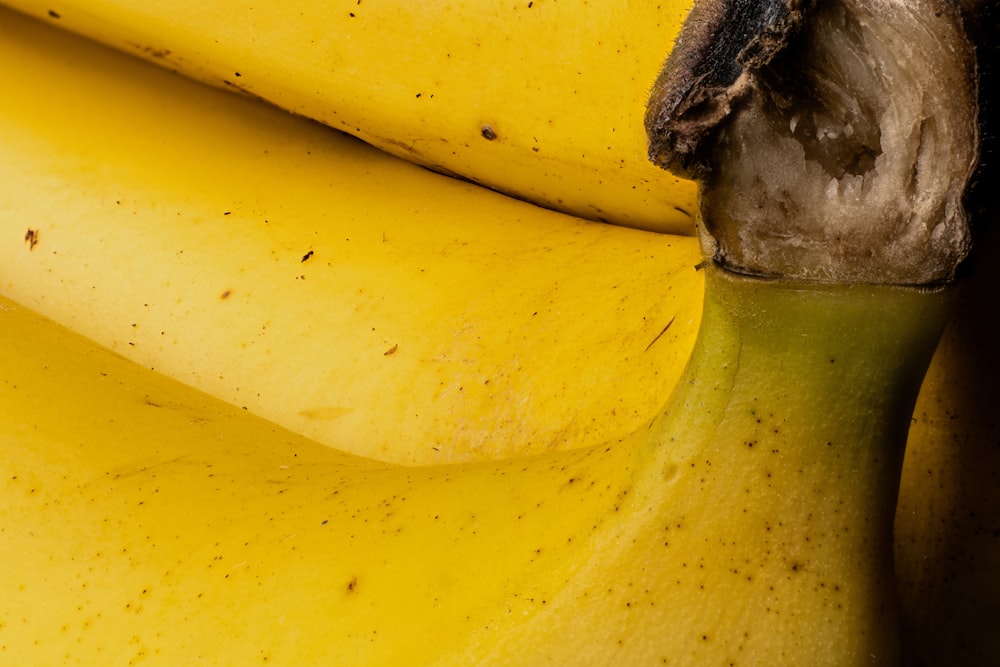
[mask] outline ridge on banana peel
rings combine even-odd
[[[568,0],[507,3],[485,2],[327,2],[323,0],[288,0],[281,2],[155,0],[141,3],[119,0],[6,0],[2,3],[56,25],[88,36],[168,68],[230,90],[237,90],[352,134],[391,153],[541,205],[589,219],[675,233],[692,234],[697,193],[695,184],[657,169],[645,159],[642,112],[650,85],[694,0],[633,0],[625,4]]]
[[[702,288],[697,240],[584,222],[424,170],[307,120],[207,87],[4,9],[0,14],[0,232],[0,292],[144,365],[156,369],[316,440],[381,460],[414,464],[497,458],[603,442],[635,430],[657,411],[682,370],[697,328]]]
[[[153,663],[419,665],[798,664],[892,664],[896,653],[889,532],[899,449],[881,449],[882,440],[902,442],[917,386],[948,310],[949,292],[895,287],[821,286],[757,280],[708,268],[705,315],[691,362],[663,416],[629,438],[607,445],[495,462],[409,468],[374,462],[318,445],[119,357],[9,301],[0,310],[0,404],[11,419],[1,433],[0,547],[6,560],[0,576],[7,603],[0,610],[0,657],[13,664]]]

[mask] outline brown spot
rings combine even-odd
[[[358,582],[358,578],[356,576],[351,578],[348,582],[346,586],[346,590],[349,594],[357,591]]]
[[[39,240],[39,231],[36,229],[28,228],[24,236],[24,240],[29,246],[29,251],[34,249],[34,247],[38,244]]]
[[[232,290],[228,289],[224,291],[220,294],[220,299],[224,300],[228,299],[231,295],[232,294]]]
[[[487,140],[492,141],[496,139],[498,135],[492,127],[487,125],[482,127],[481,131],[481,135]]]
[[[396,353],[398,349],[398,344],[394,344],[394,345],[384,352],[384,356],[390,356]]]
[[[801,29],[806,11],[812,4],[801,0],[707,0],[696,5],[687,18],[674,48],[655,83],[648,103],[645,124],[649,141],[649,159],[660,167],[688,177],[703,178],[709,169],[702,147],[730,114],[751,92],[749,74],[765,66],[786,47],[789,39]]]
[[[304,409],[299,411],[298,415],[307,419],[324,420],[330,420],[339,418],[351,412],[352,408],[333,406],[316,406],[318,407]]]
[[[652,341],[648,344],[644,350],[644,352],[649,350],[667,331],[671,326],[675,320],[675,316],[670,318],[670,319],[660,332],[654,337]]]

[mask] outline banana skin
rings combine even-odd
[[[12,664],[135,663],[429,665],[786,664],[839,665],[896,664],[898,643],[890,528],[903,444],[917,388],[947,315],[951,293],[898,287],[818,286],[746,278],[708,267],[703,323],[690,363],[661,416],[626,439],[594,447],[493,462],[410,468],[375,462],[321,446],[123,359],[7,300],[1,311],[0,402],[8,417],[0,438],[3,568],[0,581],[8,599],[0,617],[0,657]]]
[[[922,664],[950,664],[956,660],[967,664],[992,664],[996,648],[992,636],[993,625],[989,621],[996,598],[990,591],[995,590],[995,558],[991,555],[995,540],[989,528],[989,519],[983,513],[988,504],[982,504],[982,498],[992,498],[994,486],[990,473],[996,466],[983,466],[992,454],[988,444],[996,440],[990,434],[995,424],[987,419],[990,410],[977,410],[968,406],[989,396],[993,376],[982,363],[983,342],[976,343],[981,348],[973,354],[979,359],[972,364],[974,381],[984,388],[978,399],[966,396],[962,389],[970,380],[969,368],[957,363],[952,349],[965,349],[957,346],[967,346],[962,341],[973,334],[976,341],[989,340],[987,331],[995,330],[995,323],[983,325],[983,319],[993,311],[983,306],[992,302],[988,298],[966,290],[963,309],[966,313],[959,323],[952,323],[952,329],[932,367],[934,371],[929,377],[921,399],[923,407],[917,412],[911,433],[908,458],[909,467],[904,471],[903,502],[897,522],[897,530],[904,529],[897,546],[900,563],[901,590],[907,607],[911,626],[907,641],[913,644],[914,655],[919,656]],[[106,99],[116,99],[108,93],[120,95],[123,88],[130,87],[137,94],[150,95],[149,90],[140,82],[147,81],[160,88],[159,108],[151,96],[149,104],[138,110],[158,122],[166,122],[172,114],[178,114],[184,105],[170,106],[169,99],[181,100],[192,94],[205,117],[220,118],[211,131],[225,132],[225,114],[242,113],[237,109],[245,109],[246,118],[254,117],[253,106],[234,101],[231,106],[216,105],[213,96],[203,93],[195,93],[196,87],[173,82],[171,77],[147,77],[140,68],[118,65],[116,59],[98,58],[100,68],[129,83],[116,89],[100,88]],[[110,308],[100,308],[100,301],[91,302],[91,310],[67,320],[76,328],[91,326],[89,333],[94,333],[102,317],[121,315],[120,321],[111,322],[117,327],[105,340],[119,352],[142,360],[149,365],[156,365],[158,369],[172,370],[156,355],[164,351],[153,345],[160,330],[153,330],[159,323],[152,319],[148,321],[149,339],[141,338],[148,327],[138,328],[139,338],[130,315],[141,315],[141,311],[112,313]],[[52,86],[39,86],[48,77],[55,76],[57,70],[43,69],[42,61],[34,60],[20,72],[24,74],[37,73],[31,95],[40,100],[51,100],[50,109],[93,109],[94,119],[107,112],[107,105],[93,104],[94,98],[86,94],[86,87],[94,83],[94,79],[85,77],[78,79],[76,84],[69,78],[50,79]],[[78,77],[87,71],[79,66],[97,50],[79,46],[67,47],[78,42],[51,37],[49,32],[33,29],[32,24],[12,16],[9,22],[6,13],[0,25],[10,29],[0,41],[0,46],[7,47],[33,41],[36,47],[42,44],[48,45],[50,55],[55,55],[70,47],[72,55],[65,57],[64,71],[74,71]],[[13,249],[34,261],[39,259],[44,252],[51,250],[52,228],[44,224],[33,224],[27,229],[39,232],[32,244],[25,238],[25,222],[36,217],[11,215],[5,220],[14,223],[7,236],[15,241],[4,244],[3,249]],[[229,397],[238,404],[251,406],[257,411],[267,411],[276,398],[272,396],[257,405],[253,396],[245,398],[251,385],[246,377],[239,376],[236,364],[241,359],[246,363],[247,357],[238,355],[236,359],[230,359],[218,366],[228,382]],[[20,287],[39,287],[39,293],[49,293],[50,299],[46,305],[33,305],[55,312],[56,301],[53,295],[71,293],[64,277],[49,283],[42,282],[60,265],[48,264],[44,270],[13,280]],[[390,436],[379,442],[374,436],[371,441],[338,434],[332,437],[329,433],[325,436],[331,443],[339,439],[369,455],[390,458],[396,456]],[[136,246],[123,243],[118,252],[93,256],[92,260],[95,265],[114,266],[119,262],[135,261],[136,266],[149,266],[139,255]],[[18,153],[18,158],[5,163],[12,167],[21,167],[3,180],[12,191],[4,203],[15,201],[15,195],[24,194],[17,186],[26,171],[22,168],[31,163],[30,152]],[[60,130],[60,124],[68,122],[65,116],[58,120],[39,115],[39,121],[48,121],[48,131],[63,133],[52,141],[57,144],[72,145],[74,132],[77,136],[75,141],[79,141],[85,133],[68,123]],[[70,205],[80,205],[80,201],[65,201],[57,196],[59,188],[43,190],[44,195],[35,200],[35,205],[48,204],[48,215],[56,215],[59,210],[66,211]],[[694,313],[688,317],[675,320],[665,335],[650,349],[654,353],[671,346],[689,345],[672,338],[685,322],[696,322],[698,314]],[[437,455],[442,452],[455,451],[467,440],[454,440],[447,442],[442,441],[410,443],[416,451]],[[266,125],[276,122],[277,115],[258,114],[263,120],[238,126],[236,134],[242,133],[244,141],[256,132],[263,132]],[[503,442],[492,442],[497,448],[492,453],[513,451],[526,444],[516,439],[516,433],[496,434]],[[638,338],[645,336],[649,339],[637,340],[636,345],[643,347],[655,338],[663,322],[671,321],[667,316],[645,325]],[[580,437],[577,432],[559,425],[560,416],[549,406],[554,431],[567,437],[561,443],[577,442]],[[191,167],[190,163],[172,162],[166,161],[155,175],[162,179]],[[298,263],[296,268],[309,267],[308,263],[300,263],[301,257],[309,250],[293,245],[287,248],[288,267]],[[560,307],[564,315],[574,308],[581,309],[584,300],[581,292],[580,296],[561,300],[552,305]],[[214,355],[222,354],[228,347],[221,338],[215,349],[203,349],[204,358],[199,357],[199,364],[209,363]],[[373,351],[373,356],[381,360],[400,360],[398,356],[383,357],[382,353],[391,348],[392,342],[379,340],[385,346]],[[203,330],[207,328],[197,324],[198,317],[180,320],[175,309],[171,313],[175,326],[187,321]],[[301,170],[291,172],[296,177],[307,178],[309,173],[319,168],[307,163]],[[496,428],[495,423],[483,424],[478,442],[491,443],[485,436],[491,427]],[[385,420],[377,421],[375,426],[389,432],[394,428],[402,430],[400,424],[387,424]],[[122,225],[108,234],[123,239],[131,227]],[[994,285],[989,276],[976,275],[972,281],[983,286]],[[327,419],[302,418],[303,423],[318,422],[325,427],[336,420]],[[596,331],[599,327],[608,325],[608,319],[599,319],[589,325],[589,331]],[[93,242],[95,231],[78,227],[81,238],[87,237]],[[323,437],[321,428],[299,427],[315,437]],[[469,457],[493,455],[484,448],[472,454],[464,453],[459,455]],[[467,395],[461,403],[454,403],[452,409],[459,410],[470,407]],[[224,258],[221,245],[216,245],[211,255],[217,260]],[[306,408],[302,412],[313,415],[329,415],[331,412]],[[633,310],[643,308],[648,300],[645,296],[640,304],[634,298],[631,305]],[[699,278],[686,289],[700,294],[700,273]],[[187,122],[187,116],[180,119],[187,123],[188,131],[198,131],[198,122]],[[539,340],[532,347],[541,353],[547,350],[542,343],[550,339]],[[658,400],[659,392],[645,392],[645,401]],[[967,605],[969,593],[975,593],[979,602],[973,606]],[[590,233],[583,234],[573,225],[573,235],[577,238],[590,238]],[[2,62],[14,64],[21,63],[22,54],[14,58],[5,58]],[[615,435],[614,428],[623,428],[612,421],[610,427],[604,426],[609,435]],[[926,482],[928,471],[933,467],[934,483],[929,487]],[[571,398],[577,384],[565,388],[565,398]],[[65,93],[72,92],[75,96],[67,98],[50,97],[58,92]],[[598,426],[589,436],[592,440],[603,436]],[[968,445],[960,444],[973,442],[981,455],[972,454]],[[150,234],[158,228],[148,222],[143,233]],[[230,142],[220,146],[212,146],[220,151],[230,149],[234,145]],[[619,382],[617,386],[620,391],[628,390],[634,385]],[[953,526],[942,538],[943,520]],[[232,200],[218,202],[217,208],[231,207]],[[58,306],[81,305],[85,302],[74,303],[80,296]],[[108,126],[118,123],[119,117],[110,116],[107,121]],[[23,133],[25,125],[13,125],[14,133]],[[150,153],[151,161],[164,159],[165,155]],[[227,170],[213,164],[211,171],[217,174]],[[565,261],[568,270],[574,260],[567,253]],[[15,87],[5,87],[5,95],[15,94]],[[174,249],[192,252],[191,247],[185,244]],[[586,403],[579,406],[580,415],[587,415]],[[130,279],[142,278],[144,274],[135,270]],[[482,241],[496,244],[499,239],[491,236]],[[83,253],[88,246],[81,242],[76,253]],[[683,274],[676,274],[669,279],[669,283],[679,280]],[[625,411],[621,405],[617,407],[617,417],[621,417]],[[419,180],[427,189],[434,180]],[[569,231],[564,225],[554,225],[552,229]],[[637,411],[632,418],[643,419],[646,415]],[[223,326],[214,326],[215,331],[230,332]],[[296,163],[290,159],[282,163],[285,168]],[[108,206],[101,215],[106,215],[115,207]],[[121,304],[120,298],[111,297],[110,302]],[[419,292],[413,296],[427,298],[427,293]],[[646,386],[644,380],[634,383],[636,387]],[[332,161],[324,161],[323,168],[329,169]],[[275,147],[271,144],[259,146],[262,150]],[[967,423],[977,416],[982,423]],[[73,179],[69,179],[62,186],[71,187]],[[562,285],[563,291],[572,287],[568,282]],[[596,345],[596,354],[607,347]],[[158,108],[167,112],[160,116],[155,113]],[[37,108],[27,107],[23,111],[36,112]],[[130,243],[137,243],[141,238],[129,238]],[[11,106],[4,106],[4,112],[12,112]],[[389,233],[389,239],[398,238],[396,233]],[[566,239],[561,239],[559,247],[566,246]],[[234,212],[222,220],[233,220]],[[525,277],[524,282],[529,283],[536,278]],[[248,150],[241,158],[245,160],[252,150]],[[204,378],[218,382],[222,377]],[[314,138],[320,136],[314,132],[306,136]],[[87,289],[80,289],[80,295],[87,295]],[[526,230],[519,228],[518,235],[526,234]],[[278,350],[272,339],[271,351]],[[136,163],[131,161],[128,168],[136,168]],[[294,133],[286,129],[284,138]],[[447,240],[442,232],[442,248]],[[438,401],[436,410],[446,405]],[[440,420],[428,422],[441,426]],[[472,239],[474,244],[479,242],[477,235]],[[5,262],[3,266],[12,267],[13,263]],[[694,308],[695,304],[689,304],[683,308]],[[645,409],[649,411],[653,407],[651,402]],[[365,261],[375,262],[377,258],[369,258]],[[532,225],[540,224],[531,217]],[[236,390],[243,387],[243,396]],[[102,140],[110,140],[105,136],[98,136]],[[159,263],[161,272],[166,265]],[[430,432],[435,429],[424,424]],[[193,271],[188,279],[197,276]],[[633,369],[621,373],[635,373]],[[86,217],[77,222],[82,225]],[[404,257],[397,257],[397,261],[403,261]],[[402,172],[392,172],[398,177]],[[606,272],[610,269],[606,267],[600,270]],[[577,353],[581,358],[588,355]],[[598,238],[595,234],[593,241],[597,242]],[[191,349],[185,354],[194,354]],[[294,238],[294,234],[289,234],[288,238]],[[592,391],[586,395],[594,397]],[[667,369],[667,362],[661,362]],[[196,377],[190,372],[189,378]],[[589,271],[592,276],[597,271]],[[127,287],[124,282],[119,287]],[[17,68],[5,71],[14,72]],[[408,349],[406,345],[399,349]],[[272,411],[269,416],[276,416]],[[964,503],[960,508],[958,502]]]
[[[584,0],[496,2],[333,2],[305,0],[275,4],[230,0],[207,3],[173,0],[140,3],[115,0],[7,0],[3,4],[209,83],[257,97],[356,136],[391,153],[535,203],[584,218],[673,233],[693,234],[698,187],[691,181],[666,174],[646,161],[641,109],[658,70],[694,0],[597,3]]]
[[[422,169],[323,126],[185,79],[5,9],[0,12],[0,213],[0,291],[126,356],[321,442],[387,461],[419,464],[495,458],[593,444],[627,434],[647,421],[671,392],[693,343],[700,311],[702,277],[693,267],[702,259],[695,239],[655,234],[572,218]]]

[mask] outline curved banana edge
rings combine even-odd
[[[279,3],[158,1],[141,3],[113,0],[7,0],[4,4],[209,83],[249,94],[355,135],[391,153],[542,205],[589,219],[673,233],[693,234],[697,192],[695,184],[663,172],[647,161],[642,113],[648,92],[694,0],[642,1],[624,4],[569,1],[434,3],[391,2],[335,3],[312,0]]]
[[[0,291],[132,359],[317,440],[380,459],[414,464],[493,458],[597,443],[632,431],[656,411],[678,378],[694,338],[702,304],[696,240],[584,222],[429,172],[312,122],[203,86],[5,10],[0,21],[0,156]]]
[[[777,285],[713,272],[701,332],[690,367],[662,417],[623,442],[498,462],[409,468],[375,462],[326,448],[119,357],[19,305],[0,300],[0,401],[5,417],[0,433],[0,547],[6,556],[0,579],[7,603],[0,608],[0,655],[12,664],[123,664],[129,661],[378,665],[669,664],[867,664],[872,655],[891,665],[897,651],[889,537],[899,453],[917,386],[948,308],[938,295],[912,290]]]

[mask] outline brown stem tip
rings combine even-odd
[[[974,52],[951,0],[700,0],[694,7],[652,92],[646,118],[650,158],[656,165],[702,181],[701,236],[707,253],[727,268],[748,273],[821,281],[926,284],[950,280],[972,244],[962,200],[978,157],[977,78]]]

